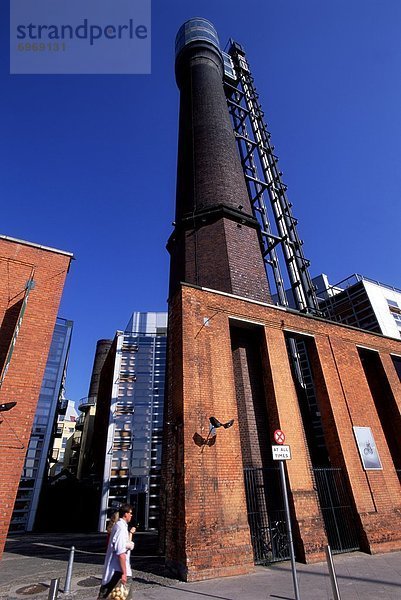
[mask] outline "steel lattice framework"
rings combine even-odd
[[[302,243],[297,232],[297,219],[293,216],[290,203],[287,196],[287,187],[283,182],[277,166],[278,158],[274,153],[274,147],[270,141],[271,136],[264,120],[264,115],[243,48],[237,42],[231,41],[228,54],[223,53],[225,64],[225,77],[224,81],[227,101],[237,142],[248,191],[254,214],[260,225],[260,240],[267,271],[272,270],[279,304],[285,306],[289,305],[277,250],[281,247],[296,308],[304,312],[320,314],[315,290],[308,269],[310,263],[303,254]]]

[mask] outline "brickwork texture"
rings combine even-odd
[[[13,335],[24,296],[27,282],[33,275],[34,287],[30,292],[26,308],[7,373],[0,391],[0,403],[17,402],[16,406],[9,411],[0,413],[0,557],[3,550],[27,448],[52,336],[64,282],[71,260],[71,256],[11,240],[0,239],[0,367],[4,367],[7,351]]]
[[[390,427],[383,427],[387,415],[399,419],[401,385],[391,355],[401,355],[401,342],[396,340],[252,301],[184,285],[170,303],[167,418],[168,422],[168,447],[164,469],[166,488],[165,507],[166,553],[168,565],[183,579],[194,580],[250,572],[254,565],[248,524],[243,467],[266,465],[274,429],[285,430],[293,458],[286,463],[290,494],[297,559],[307,561],[322,560],[327,540],[296,392],[291,372],[285,340],[286,332],[307,336],[313,348],[311,358],[317,394],[331,463],[345,471],[359,529],[361,549],[371,553],[401,549],[401,488],[389,443]],[[374,400],[375,391],[369,384],[360,355],[360,348],[367,348],[376,354],[386,381],[386,397],[392,408],[379,414]],[[383,467],[377,471],[364,471],[352,426],[364,426],[372,429]],[[204,444],[208,436],[210,415],[223,422],[234,417],[234,426],[228,430],[218,429],[212,444]],[[259,348],[260,356],[255,356],[255,348]]]

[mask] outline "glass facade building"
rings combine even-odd
[[[322,274],[314,279],[320,306],[330,319],[342,323],[395,338],[401,339],[401,290],[391,285],[385,284],[360,274],[354,274],[334,285],[330,285],[326,275]]]
[[[22,473],[10,525],[10,532],[21,531],[32,531],[34,527],[36,514],[43,481],[47,473],[49,465],[48,460],[50,445],[52,441],[54,425],[57,414],[64,412],[67,407],[67,401],[62,399],[67,361],[72,331],[73,321],[57,318],[35,415]]]
[[[117,343],[113,379],[113,384],[106,450],[100,523],[100,530],[104,529],[108,514],[121,503],[129,501],[135,507],[135,518],[142,528],[148,530],[158,529],[160,486],[164,396],[167,334],[167,313],[143,312],[134,312],[124,332],[117,332]]]

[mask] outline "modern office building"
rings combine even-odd
[[[52,448],[54,436],[59,434],[55,430],[55,420],[64,422],[68,402],[63,397],[64,382],[73,325],[72,321],[57,317],[51,344],[34,419],[16,499],[10,525],[10,531],[33,531],[38,505],[44,479],[48,476],[50,467],[55,466],[51,461],[52,457],[57,461],[61,460],[60,452],[56,458],[54,452],[49,452]]]
[[[0,417],[0,555],[2,554],[26,457],[30,437],[55,326],[59,304],[66,276],[73,257],[71,253],[5,236],[0,236],[0,318],[2,323],[0,341],[0,404],[3,408]]]
[[[97,463],[97,472],[101,474],[102,482],[99,529],[104,530],[109,513],[122,502],[130,502],[135,507],[135,518],[143,530],[158,530],[159,522],[160,480],[167,332],[167,314],[159,312],[134,312],[125,330],[117,332],[112,346],[104,363],[99,383],[96,410],[94,444],[97,443],[94,458]]]
[[[313,279],[316,286],[320,306],[327,317],[335,321],[363,329],[376,332],[390,337],[401,338],[401,290],[393,286],[388,285],[359,274],[354,274],[334,285],[330,284],[326,275],[323,274]]]
[[[215,27],[205,19],[197,18],[184,23],[176,38],[176,75],[180,96],[176,214],[168,247],[171,257],[168,329],[167,385],[163,470],[164,510],[161,527],[167,566],[183,580],[196,580],[251,572],[255,564],[289,558],[284,507],[277,478],[277,463],[272,456],[275,429],[283,430],[292,455],[286,466],[296,557],[302,561],[323,560],[326,543],[337,553],[358,549],[368,552],[401,550],[401,486],[396,472],[401,468],[401,418],[401,340],[322,318],[292,209],[245,52],[239,44],[230,40],[227,54],[222,53]],[[284,284],[288,279],[295,301],[295,309],[290,308]],[[278,304],[271,300],[276,293]]]

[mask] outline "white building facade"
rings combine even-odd
[[[401,289],[374,280],[359,274],[355,274],[333,286],[329,284],[327,276],[323,274],[313,279],[322,308],[332,320],[379,333],[394,338],[401,339]]]
[[[67,404],[65,414],[58,414],[55,434],[53,439],[53,443],[50,462],[49,475],[53,477],[59,474],[68,464],[67,456],[66,456],[68,445],[75,432],[78,415],[74,402],[70,400],[64,400]]]
[[[116,350],[111,397],[110,414],[107,436],[99,526],[99,530],[104,530],[108,516],[120,503],[129,502],[135,507],[135,519],[143,530],[158,530],[164,397],[167,333],[167,312],[134,312],[124,332],[119,331],[116,335]]]

